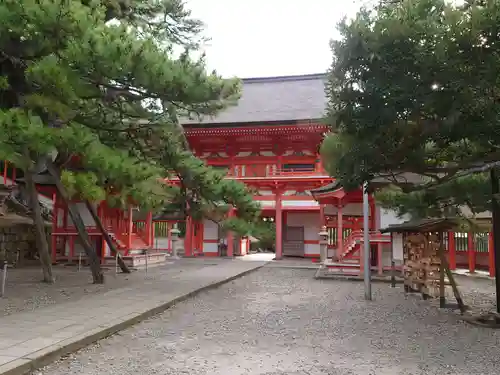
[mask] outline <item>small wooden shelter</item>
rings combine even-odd
[[[437,218],[433,219],[412,220],[399,224],[392,225],[381,230],[382,233],[391,233],[394,254],[402,254],[404,283],[405,291],[421,292],[424,299],[430,297],[440,297],[440,306],[445,308],[445,284],[451,285],[460,310],[464,313],[465,307],[451,272],[445,255],[444,236],[449,231],[454,231],[461,227],[463,223],[460,218]]]

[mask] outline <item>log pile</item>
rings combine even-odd
[[[440,272],[441,263],[440,258],[440,236],[436,233],[407,233],[404,237],[404,278],[405,288],[410,291],[422,293],[425,298],[430,297],[435,298],[439,298]]]

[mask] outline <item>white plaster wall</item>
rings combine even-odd
[[[169,241],[168,237],[155,237],[154,241],[153,242],[153,249],[167,249],[169,245]]]
[[[393,252],[393,256],[394,260],[399,262],[402,263],[404,259],[403,252],[403,235],[398,233],[394,233],[392,239]]]
[[[320,245],[318,244],[305,244],[304,247],[304,252],[305,254],[314,255],[319,255],[320,253]]]
[[[85,226],[90,226],[94,227],[97,226],[86,206],[84,202],[79,202],[74,205],[77,207],[82,219]],[[58,215],[58,221],[61,226],[63,221],[62,215],[63,217],[63,212],[61,209]],[[68,222],[67,220],[68,226],[74,227],[74,224],[69,215],[68,216]],[[96,204],[94,204],[94,208],[96,208]],[[76,245],[75,248],[76,250]]]
[[[203,222],[203,229],[204,227],[203,239],[204,241],[209,240],[218,240],[218,225],[214,222],[210,220],[205,219]],[[204,242],[202,251],[205,253],[209,253],[218,252],[218,243],[208,243]]]
[[[75,203],[77,208],[80,214],[85,225],[86,226],[97,226],[86,206],[84,202]],[[59,227],[63,226],[64,217],[63,219],[64,211],[61,207],[57,211],[57,222]],[[68,227],[74,227],[74,223],[68,213],[67,223]],[[97,209],[97,204],[94,204],[94,208]]]
[[[318,241],[319,239],[318,234],[320,230],[320,217],[318,212],[305,213],[301,212],[289,212],[285,214],[287,215],[286,222],[288,226],[296,226],[304,228],[304,241]],[[313,244],[306,243],[304,246],[304,254],[319,254],[319,244]]]
[[[81,253],[82,257],[82,258],[87,256],[84,249],[78,237],[77,236],[74,240],[74,256],[76,260],[78,258]],[[69,257],[70,253],[70,239],[69,235],[65,245],[64,255]],[[111,253],[110,252],[109,248],[106,243],[105,247],[106,245],[105,251],[107,251],[107,253]],[[91,239],[92,245],[95,245],[95,241],[93,236]]]
[[[304,227],[304,240],[319,240],[318,234],[320,230],[320,220],[319,213],[315,212],[311,213],[297,212],[286,212],[287,220],[286,222],[288,226],[293,226]]]
[[[363,207],[362,203],[351,203],[346,205],[342,208],[343,215],[362,216],[363,214]],[[333,215],[337,213],[338,212],[338,208],[332,205],[325,205],[325,207],[324,211],[326,215]]]
[[[382,244],[382,263],[384,267],[390,267],[391,265],[392,258],[391,253],[391,244],[389,243],[386,243]]]
[[[410,219],[408,215],[404,215],[404,216],[400,218],[397,216],[395,211],[386,209],[380,208],[380,228],[386,228],[391,225],[398,224],[402,223]]]
[[[63,225],[64,218],[63,217],[63,213],[64,213],[63,209],[58,208],[60,209],[55,210],[57,214],[57,221],[58,227],[62,227]],[[69,225],[69,220],[68,223]]]
[[[203,229],[204,227],[203,238],[205,240],[217,240],[218,238],[218,225],[214,222],[210,220],[206,219],[203,222]]]
[[[206,253],[217,253],[218,251],[218,244],[216,243],[203,243],[203,252]]]
[[[273,195],[273,192],[271,191],[263,190],[259,190],[259,194],[263,196],[268,196]]]
[[[256,202],[260,203],[261,207],[264,208],[274,208],[275,206],[275,201],[262,201],[256,200]]]
[[[311,199],[312,200],[282,200],[282,207],[319,207],[319,206],[318,202]]]

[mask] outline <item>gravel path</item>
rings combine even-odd
[[[233,282],[180,304],[155,318],[142,323],[35,373],[46,375],[160,374],[165,375],[195,374],[254,375],[317,375],[321,374],[342,375],[452,374],[457,375],[492,375],[498,373],[500,331],[488,330],[470,326],[460,321],[452,314],[440,311],[415,296],[404,297],[401,287],[393,289],[383,283],[374,285],[374,301],[370,303],[363,301],[363,283],[313,279],[314,270],[283,269],[266,267]]]
[[[41,282],[41,272],[40,267],[32,267],[16,269],[9,269],[6,288],[6,295],[0,299],[0,317],[26,311],[30,311],[60,303],[76,301],[89,295],[103,294],[111,290],[129,287],[134,284],[143,282],[145,275],[145,270],[134,271],[130,274],[115,273],[114,267],[103,269],[105,277],[105,284],[99,285],[92,284],[92,277],[89,269],[85,267],[79,272],[76,267],[54,266],[53,270],[56,280],[55,284],[46,284]],[[157,273],[174,275],[182,272],[205,267],[207,262],[195,262],[188,259],[178,261],[174,267],[168,264],[148,269],[148,274],[153,278]]]

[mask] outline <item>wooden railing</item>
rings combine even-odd
[[[241,166],[237,166],[233,169],[229,169],[227,172],[228,177],[238,178],[242,178],[273,177],[295,177],[322,176],[328,174],[323,170],[312,168],[301,168],[297,169],[285,168],[276,168],[272,165],[267,166],[261,166],[265,168],[258,170],[252,170],[249,168],[242,169]]]
[[[16,169],[12,164],[5,160],[4,161],[0,161],[0,175],[2,179],[3,184],[6,185],[10,185],[11,183],[15,183],[16,175]]]
[[[147,224],[145,220],[136,220],[135,222],[134,220],[132,232],[138,235],[145,243],[149,242],[148,238],[149,236],[147,228]]]
[[[343,252],[340,257],[342,259],[350,254],[355,250],[355,246],[357,241],[364,241],[364,234],[363,230],[353,230],[348,237],[344,239],[343,244]],[[369,231],[369,240],[372,241],[376,240],[383,241],[390,241],[390,235],[383,234],[376,230]]]

